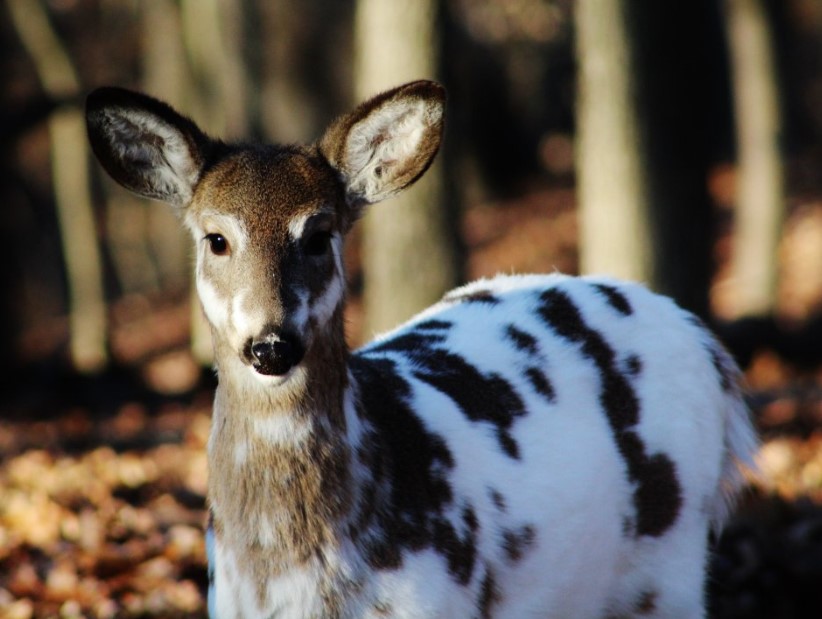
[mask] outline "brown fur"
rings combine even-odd
[[[323,546],[336,544],[340,519],[349,511],[352,501],[348,468],[351,455],[344,440],[345,426],[341,404],[346,382],[345,373],[329,371],[333,368],[344,368],[345,346],[343,341],[329,347],[326,339],[323,346],[312,347],[304,361],[309,376],[321,376],[326,389],[319,393],[303,392],[293,396],[287,411],[272,412],[272,404],[267,396],[246,391],[239,393],[230,375],[221,374],[215,407],[222,414],[211,440],[209,455],[209,496],[215,512],[215,530],[227,548],[243,549],[246,576],[254,579],[262,603],[268,578],[291,566],[301,565],[312,559]],[[286,414],[309,423],[312,429],[309,440],[298,447],[280,446],[274,450],[250,428],[254,418],[272,414]],[[259,543],[259,532],[263,529],[278,542],[266,548]],[[236,465],[236,449],[243,444],[249,454],[241,468]],[[342,323],[342,314],[338,311],[332,321]]]
[[[344,236],[359,215],[362,204],[379,200],[408,186],[427,169],[440,144],[445,90],[431,82],[414,82],[380,95],[334,122],[318,145],[308,147],[228,145],[208,138],[189,120],[155,99],[119,89],[99,89],[86,102],[89,134],[95,153],[113,178],[133,191],[178,206],[198,245],[198,280],[207,288],[215,323],[212,329],[219,380],[209,447],[209,497],[215,535],[222,550],[233,555],[239,573],[226,566],[227,588],[253,582],[262,608],[266,605],[269,578],[322,557],[322,549],[336,546],[354,519],[355,488],[349,471],[353,455],[347,442],[343,402],[348,380],[348,352],[344,338],[342,297],[324,325],[311,320],[302,333],[294,334],[294,311],[306,299],[317,300],[339,274],[331,252],[310,252],[294,237],[288,224],[315,215],[324,231]],[[255,338],[286,338],[300,337],[299,375],[278,386],[258,382],[251,357]],[[355,590],[358,583],[341,582],[329,566],[318,584],[326,618],[340,614],[340,589]],[[306,429],[301,439],[273,444],[254,425],[279,418],[288,422],[284,427]],[[212,257],[209,236],[222,235],[226,244]],[[396,133],[386,118],[409,120]],[[356,192],[347,184],[351,174],[359,175]],[[232,313],[242,313],[246,326],[236,326]],[[258,334],[241,331],[253,323]],[[247,243],[241,253],[230,245]],[[348,144],[358,145],[353,156]],[[273,369],[264,374],[283,374]]]

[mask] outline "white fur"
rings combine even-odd
[[[263,418],[253,418],[251,421],[255,434],[270,445],[275,447],[285,445],[293,445],[301,443],[310,436],[311,428],[305,421],[299,421],[288,415],[273,414]]]
[[[339,305],[342,300],[345,290],[341,247],[342,241],[339,235],[335,233],[330,241],[335,263],[335,271],[326,288],[312,305],[310,309],[310,314],[317,324],[325,324]]]
[[[652,591],[656,608],[647,617],[701,617],[708,527],[726,513],[721,484],[737,484],[728,466],[748,462],[755,442],[746,412],[735,391],[724,393],[705,347],[713,340],[670,301],[639,287],[610,281],[552,275],[500,277],[475,283],[454,292],[457,296],[488,289],[500,300],[494,308],[446,299],[357,353],[395,361],[412,390],[410,404],[428,431],[443,438],[454,459],[453,469],[443,471],[455,495],[446,516],[461,536],[465,531],[459,517],[461,505],[472,505],[479,522],[476,565],[468,584],[456,583],[444,556],[430,546],[416,552],[404,551],[400,568],[383,571],[369,569],[357,546],[342,539],[341,547],[325,549],[323,562],[342,574],[339,587],[352,586],[342,617],[442,618],[475,616],[484,570],[493,571],[499,598],[491,607],[491,617],[516,619],[535,616],[601,619],[610,613],[631,617],[638,598]],[[632,383],[641,407],[637,431],[650,454],[663,453],[674,461],[684,503],[673,525],[659,537],[634,537],[623,532],[624,517],[632,512],[632,485],[599,398],[600,370],[573,344],[548,328],[534,312],[536,294],[559,287],[572,299],[588,326],[602,334],[617,356],[636,355],[643,365]],[[376,351],[379,345],[414,330],[418,323],[433,319],[451,322],[445,347],[466,359],[483,374],[497,373],[510,383],[522,399],[529,414],[515,421],[510,430],[520,449],[519,460],[502,454],[492,423],[471,420],[443,393],[414,377],[415,368],[402,353]],[[316,617],[322,603],[318,583],[328,572],[309,565],[270,580],[266,607],[245,606],[245,616]],[[556,391],[551,404],[523,378],[522,368],[533,361],[503,336],[509,322],[538,338],[539,351],[534,355]],[[515,563],[503,551],[502,534],[525,524],[534,527],[534,542]],[[352,383],[344,402],[352,447],[367,439],[363,423],[354,411],[358,386]],[[633,307],[632,316],[620,316],[590,284],[614,285]],[[272,440],[283,440],[294,432],[278,424],[263,431]],[[495,506],[488,492],[491,487],[505,496],[505,511]],[[354,484],[367,480],[370,472],[352,463]],[[225,605],[244,604],[235,598]]]
[[[310,281],[315,261],[290,261],[286,273],[274,273],[268,256],[248,253],[275,230],[244,229],[242,206],[231,217],[217,204],[190,203],[203,168],[205,137],[168,110],[157,115],[132,95],[102,91],[90,107],[90,134],[116,180],[142,195],[190,207],[184,218],[198,244],[197,287],[214,334],[220,378],[209,441],[210,466],[235,468],[212,476],[208,496],[217,530],[206,535],[207,550],[214,577],[208,600],[211,617],[382,619],[481,618],[703,618],[708,529],[721,527],[741,483],[739,468],[750,463],[757,442],[737,385],[737,368],[706,330],[672,302],[641,287],[611,280],[557,275],[500,277],[470,284],[358,352],[351,367],[329,365],[344,356],[342,324],[332,318],[344,297],[341,229],[332,230],[334,272],[325,290],[313,299],[304,288],[294,315],[287,317],[277,284]],[[387,197],[424,170],[439,145],[444,101],[440,89],[413,83],[365,103],[352,127],[347,116],[332,127],[318,145],[343,182],[348,200],[332,206],[347,223],[358,213],[349,208]],[[304,345],[307,354],[281,376],[262,376],[248,361],[247,343],[270,326],[286,329]],[[235,177],[242,204],[304,212],[288,195],[273,205],[258,194],[258,182]],[[258,173],[278,163],[265,154],[240,147],[236,156]],[[226,256],[212,256],[204,236],[223,233],[232,249]],[[286,231],[296,241],[305,233],[307,217],[296,215]],[[311,548],[288,548],[287,534],[307,535]],[[410,515],[399,511],[405,499],[428,512]],[[246,553],[253,551],[266,565],[256,575]],[[319,515],[300,512],[304,498],[321,507]],[[401,469],[416,476],[400,489]],[[328,456],[313,470],[308,455]],[[268,492],[275,475],[282,493]],[[636,489],[650,490],[638,506]],[[402,397],[381,392],[394,385]],[[407,444],[421,429],[426,438]],[[507,419],[521,401],[521,415]],[[386,374],[369,374],[378,364]],[[638,418],[628,416],[636,401]]]
[[[294,240],[300,240],[302,237],[306,223],[315,213],[309,213],[304,215],[295,217],[288,223],[288,229],[290,237]]]
[[[191,232],[194,240],[197,254],[196,279],[198,294],[205,313],[211,324],[224,332],[231,330],[240,333],[251,333],[253,328],[253,318],[247,315],[244,308],[245,298],[249,292],[247,288],[236,288],[231,291],[231,297],[221,293],[212,283],[206,272],[206,261],[215,261],[220,265],[231,259],[232,255],[241,255],[248,248],[248,235],[243,224],[238,218],[211,210],[208,210],[196,217],[187,211],[184,222]],[[222,234],[228,242],[231,255],[225,256],[211,256],[206,234]]]
[[[520,461],[500,456],[495,439],[483,422],[470,422],[443,394],[413,377],[413,367],[407,366],[404,376],[414,388],[414,409],[434,433],[446,437],[456,463],[449,480],[462,498],[479,507],[480,530],[493,530],[510,522],[537,523],[538,548],[518,566],[503,568],[505,561],[491,542],[482,554],[485,561],[497,566],[502,600],[494,609],[493,617],[601,617],[614,610],[626,611],[645,590],[659,593],[658,612],[649,616],[701,616],[707,526],[712,518],[723,516],[725,505],[711,502],[703,513],[705,496],[714,497],[721,480],[723,458],[735,456],[747,463],[755,441],[744,407],[735,395],[722,393],[704,347],[708,334],[697,331],[674,304],[641,288],[607,280],[587,280],[556,275],[503,277],[474,283],[456,292],[457,296],[479,290],[492,290],[505,305],[490,312],[480,304],[455,304],[445,301],[422,313],[399,330],[384,336],[363,352],[413,329],[415,324],[434,318],[454,323],[445,348],[459,353],[485,374],[495,372],[514,384],[531,414],[515,423],[512,433],[522,449]],[[682,513],[672,528],[659,538],[624,539],[620,517],[631,510],[623,457],[618,452],[598,399],[598,371],[575,347],[542,325],[533,312],[534,291],[559,286],[568,292],[590,326],[605,335],[617,354],[636,354],[644,364],[635,386],[641,405],[639,432],[650,453],[665,452],[675,463],[684,494]],[[508,321],[539,337],[539,343],[556,396],[555,404],[546,404],[521,378],[517,368],[523,355],[502,338],[501,329]],[[589,284],[598,281],[617,287],[631,302],[635,316],[617,317]],[[485,496],[488,486],[500,489],[508,499],[508,510],[501,522]],[[730,454],[727,449],[728,426],[739,434]],[[405,356],[381,352],[406,367]],[[426,616],[461,616],[438,610]],[[435,570],[429,566],[424,573],[430,582]],[[443,569],[440,580],[450,582]]]
[[[241,334],[248,334],[255,333],[255,330],[259,328],[262,321],[259,317],[254,316],[247,311],[247,298],[252,292],[246,287],[239,289],[237,294],[231,298],[230,313],[232,326],[235,331]]]
[[[216,289],[206,277],[198,270],[196,279],[197,291],[204,312],[210,323],[216,327],[223,329],[228,325],[230,313],[229,308],[230,304],[229,300],[220,296]]]

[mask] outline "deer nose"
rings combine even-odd
[[[268,336],[261,339],[252,341],[250,347],[253,368],[260,374],[275,376],[281,376],[285,374],[302,360],[303,352],[295,338],[288,336]]]

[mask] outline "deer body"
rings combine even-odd
[[[206,137],[194,124],[155,99],[117,89],[97,90],[88,101],[89,134],[96,154],[112,176],[129,189],[176,205],[196,242],[198,293],[212,328],[219,379],[209,445],[209,610],[213,617],[477,618],[566,617],[702,617],[708,529],[720,527],[739,483],[738,464],[749,462],[756,441],[737,387],[737,370],[724,351],[699,322],[669,301],[638,286],[599,278],[575,278],[558,275],[497,277],[460,288],[400,328],[351,354],[344,340],[342,241],[363,207],[401,190],[424,172],[436,152],[442,127],[443,91],[436,83],[414,82],[378,96],[333,123],[319,143],[310,147],[230,146]]]

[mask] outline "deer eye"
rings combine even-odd
[[[229,247],[228,242],[224,236],[218,233],[213,233],[205,235],[205,238],[208,242],[212,253],[219,256],[227,255],[229,252]]]
[[[303,244],[304,251],[307,255],[317,257],[325,255],[328,251],[330,247],[331,233],[328,231],[317,231],[310,234]]]

